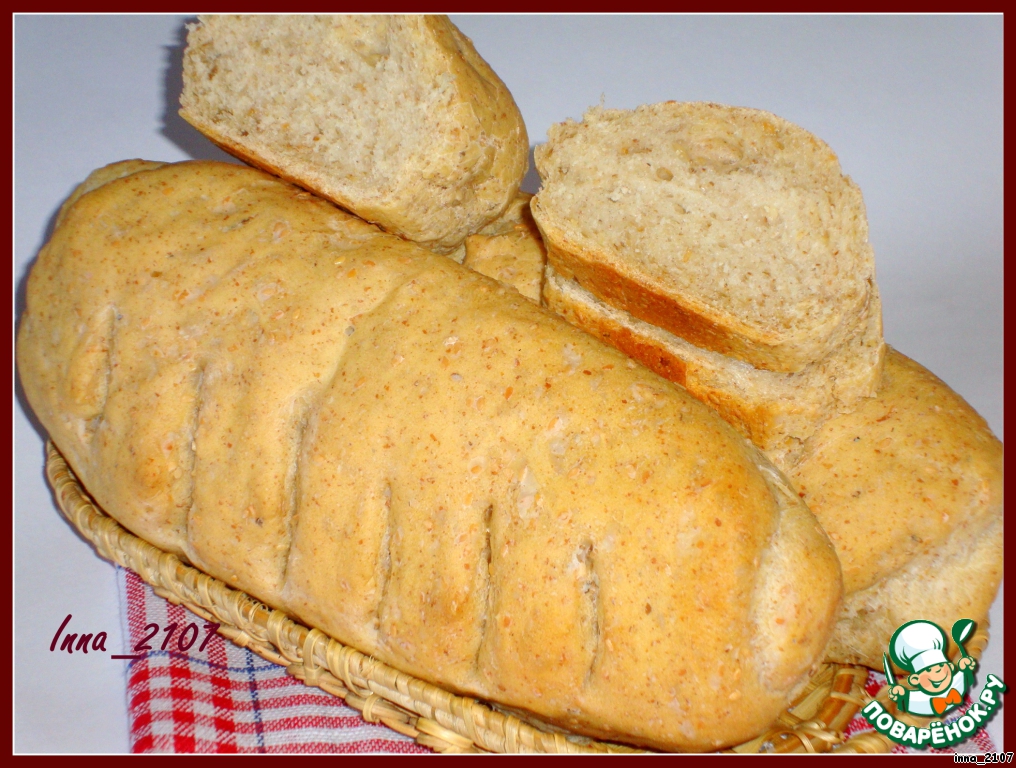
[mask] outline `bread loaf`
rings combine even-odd
[[[601,300],[704,349],[719,352],[765,370],[794,373],[828,357],[865,326],[874,278],[874,263],[860,191],[841,171],[835,154],[815,136],[769,112],[714,104],[665,102],[628,111],[591,108],[580,123],[569,121],[553,126],[535,154],[543,184],[531,207],[548,247],[548,262],[562,278],[572,279]]]
[[[25,393],[40,420],[98,504],[136,534],[387,663],[453,690],[485,698],[583,734],[669,749],[710,749],[739,742],[759,732],[781,712],[821,655],[839,606],[840,570],[828,539],[778,471],[719,417],[688,394],[490,279],[391,235],[258,170],[193,161],[122,176],[79,196],[42,250],[30,275],[17,352]]]
[[[889,350],[881,389],[875,398],[860,402],[854,412],[829,419],[807,443],[803,459],[789,473],[795,487],[828,532],[844,569],[845,605],[827,653],[831,659],[878,668],[895,628],[908,621],[925,618],[947,628],[962,617],[984,624],[1003,575],[1003,447],[980,415],[957,394],[925,368],[894,350]]]
[[[304,186],[388,230],[448,254],[456,250],[466,238],[500,215],[512,200],[528,167],[528,140],[523,120],[508,90],[459,30],[445,16],[295,15],[211,16],[190,27],[185,54],[180,114],[220,146],[244,160]]]

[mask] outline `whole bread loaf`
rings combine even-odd
[[[775,720],[821,657],[839,606],[841,583],[836,555],[814,518],[767,460],[718,416],[685,392],[487,277],[375,228],[261,171],[226,164],[190,162],[120,176],[115,168],[68,208],[31,272],[17,349],[19,370],[29,403],[100,506],[135,533],[223,580],[408,673],[590,735],[669,749],[709,749],[746,740]]]
[[[254,15],[228,16],[208,15],[190,28],[185,54],[180,114],[215,142],[242,159],[295,182],[385,228],[443,253],[461,252],[462,241],[501,214],[513,198],[527,170],[529,146],[524,123],[511,94],[465,36],[444,16],[396,15]]]
[[[535,157],[543,184],[531,206],[548,248],[548,262],[561,277],[574,280],[599,299],[696,345],[770,371],[795,372],[826,358],[865,326],[874,278],[874,262],[861,195],[828,146],[803,129],[765,111],[707,103],[665,103],[641,106],[633,111],[590,108],[581,122],[568,121],[550,127],[547,143],[537,147]]]

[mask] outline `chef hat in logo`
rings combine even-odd
[[[890,644],[890,652],[895,663],[900,667],[914,673],[935,665],[948,662],[945,652],[947,645],[946,633],[934,623],[922,620],[915,620],[900,626],[893,635]]]

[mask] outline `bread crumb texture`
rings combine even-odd
[[[528,140],[522,118],[508,90],[456,27],[444,16],[365,15],[211,15],[190,26],[184,62],[184,88],[181,98],[182,116],[234,154],[308,188],[388,230],[446,253],[503,212],[517,191],[528,165]]]
[[[833,150],[810,133],[768,112],[713,104],[669,102],[642,106],[633,111],[590,108],[581,122],[567,121],[549,129],[549,141],[535,150],[543,185],[532,207],[548,245],[550,262],[563,276],[576,279],[600,298],[699,346],[733,356],[764,369],[793,372],[825,357],[861,325],[875,273],[861,192],[841,170]]]

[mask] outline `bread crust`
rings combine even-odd
[[[228,164],[191,162],[125,176],[79,197],[32,269],[18,343],[18,366],[29,402],[94,499],[129,529],[215,576],[404,671],[464,693],[503,703],[575,732],[669,749],[709,749],[746,740],[771,722],[803,683],[828,639],[841,590],[838,562],[818,524],[775,469],[720,418],[682,391],[490,279],[388,234],[260,171]]]
[[[693,350],[681,355],[681,340],[668,336],[651,326],[624,316],[586,292],[583,296],[550,266],[542,289],[545,304],[573,324],[626,353],[660,375],[687,388],[690,393],[719,412],[724,419],[752,441],[779,467],[785,470],[797,463],[806,441],[826,418],[852,409],[860,399],[874,396],[881,380],[885,346],[882,340],[881,307],[878,292],[874,290],[867,323],[859,335],[828,359],[796,375],[753,370],[737,360],[714,360],[711,366],[702,359],[712,353]]]
[[[520,192],[502,216],[465,240],[464,265],[514,288],[527,298],[540,304],[544,269],[546,262],[546,250],[529,209],[532,194]]]
[[[833,660],[877,667],[894,628],[911,619],[928,619],[948,627],[961,617],[983,622],[1002,579],[1003,447],[984,421],[956,392],[918,363],[889,348],[882,386],[876,396],[859,404],[855,412],[837,416],[824,423],[806,445],[804,456],[787,474],[832,539],[843,568],[847,602],[828,652]]]
[[[944,541],[920,554],[896,571],[883,577],[870,586],[846,595],[834,632],[826,651],[829,660],[841,663],[858,664],[877,669],[896,629],[908,621],[919,619],[933,622],[944,628],[950,627],[959,619],[970,619],[982,628],[988,628],[990,608],[996,597],[1004,574],[1004,526],[1000,515],[986,526],[973,531],[956,530]]]
[[[94,171],[78,186],[61,206],[54,224],[59,226],[69,208],[83,195],[104,185],[109,182],[122,177],[146,170],[152,170],[166,164],[161,162],[155,162],[136,159],[115,162]]]

